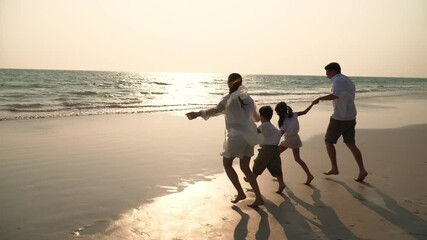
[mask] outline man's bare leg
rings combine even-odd
[[[354,144],[346,144],[347,146],[351,151],[356,161],[359,168],[359,174],[355,181],[362,182],[363,182],[366,177],[368,174],[368,173],[364,167],[363,160],[361,152],[358,147]]]
[[[324,172],[325,175],[337,175],[339,174],[336,157],[336,152],[334,144],[326,142],[325,143],[328,154],[329,157],[331,162],[331,168],[328,172]]]
[[[246,196],[238,179],[238,176],[236,172],[232,166],[233,160],[235,158],[225,158],[224,156],[223,161],[223,165],[226,173],[228,177],[237,191],[237,194],[234,200],[231,200],[232,203],[236,203],[246,198]]]

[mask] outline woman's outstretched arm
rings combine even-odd
[[[197,118],[200,117],[204,118],[206,120],[211,117],[214,116],[219,115],[222,111],[216,107],[208,109],[204,110],[201,110],[197,112],[189,112],[185,114],[189,120],[192,120]]]

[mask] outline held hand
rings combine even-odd
[[[198,117],[199,115],[199,113],[197,112],[190,112],[185,114],[189,120],[192,120]]]

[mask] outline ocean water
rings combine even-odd
[[[228,92],[226,84],[227,74],[191,73],[144,73],[122,72],[76,71],[44,70],[28,70],[0,69],[0,120],[5,120],[58,117],[111,114],[119,114],[191,110],[207,108],[216,104],[221,96]],[[316,97],[330,92],[330,81],[324,76],[253,75],[243,75],[245,84],[248,88],[250,93],[258,104],[275,104],[280,101],[295,103],[311,102]],[[356,77],[352,77],[357,87],[357,99],[385,96],[423,94],[427,91],[427,79],[417,78]]]

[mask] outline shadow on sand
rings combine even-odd
[[[332,181],[340,185],[362,204],[376,213],[394,225],[413,237],[415,239],[423,240],[427,239],[427,222],[413,213],[398,204],[396,200],[385,194],[374,186],[367,183],[362,184],[371,189],[377,193],[381,197],[385,204],[386,208],[368,200],[356,191],[350,187],[344,182],[328,178],[325,179]]]
[[[340,219],[332,207],[327,206],[321,200],[320,190],[315,187],[310,186],[313,191],[311,197],[313,200],[313,204],[309,204],[298,197],[288,188],[286,188],[287,195],[280,194],[283,199],[279,206],[265,198],[265,207],[255,209],[261,218],[255,237],[257,239],[269,239],[271,233],[268,216],[268,212],[275,218],[282,228],[286,238],[291,240],[296,239],[300,240],[311,239],[361,239],[352,232]],[[398,204],[396,200],[385,194],[377,188],[367,183],[361,183],[365,186],[371,189],[381,197],[385,206],[379,205],[365,197],[342,181],[326,178],[326,180],[334,182],[340,185],[363,205],[408,234],[413,238],[417,240],[427,239],[427,222],[418,216]],[[234,239],[246,239],[248,234],[248,226],[250,215],[245,213],[238,206],[232,206],[233,209],[240,214],[241,218],[235,229],[234,235]],[[309,218],[301,214],[296,207],[298,204],[316,217]]]
[[[239,222],[236,226],[234,233],[234,239],[236,240],[245,239],[247,238],[248,230],[249,215],[244,212],[238,207],[234,205],[232,208],[234,210],[241,216],[241,218]],[[259,227],[254,237],[258,240],[262,240],[269,239],[270,235],[270,229],[268,219],[268,215],[265,211],[260,208],[255,208],[255,209],[260,216],[261,218],[259,225]]]
[[[277,205],[272,202],[268,200],[265,200],[265,207],[278,222],[282,227],[286,237],[286,239],[302,239],[300,240],[309,239],[321,239],[312,229],[309,225],[306,218],[298,212],[295,206],[287,196],[283,194],[280,194],[284,200],[280,205]]]
[[[295,196],[289,188],[285,189],[288,196],[284,194],[279,194],[284,200],[278,205],[265,198],[265,208],[277,221],[283,229],[286,239],[294,240],[317,239],[360,239],[351,232],[341,221],[333,209],[327,206],[321,201],[320,192],[316,187],[310,187],[314,190],[311,196],[314,202],[314,205],[307,203]],[[233,209],[240,214],[241,218],[235,229],[234,235],[234,239],[246,239],[248,232],[248,225],[250,216],[244,212],[237,206],[232,206]],[[258,229],[255,235],[256,239],[269,239],[270,233],[270,228],[268,220],[268,213],[261,208],[255,209],[261,217]],[[296,207],[298,204],[315,216],[313,220],[301,214]],[[320,232],[315,232],[310,224],[318,228]]]
[[[234,205],[233,204],[232,209],[235,211],[241,216],[241,218],[238,224],[236,225],[233,237],[235,237],[232,239],[238,240],[242,240],[246,239],[248,233],[248,229],[249,215],[242,211],[238,206]]]
[[[333,208],[328,206],[321,201],[321,197],[320,190],[312,186],[310,186],[313,191],[311,195],[314,203],[312,205],[305,202],[293,194],[293,192],[289,189],[286,191],[290,198],[298,204],[314,215],[315,215],[318,221],[313,221],[311,218],[306,220],[318,228],[324,235],[328,239],[360,239],[341,221],[339,217],[336,213]]]

